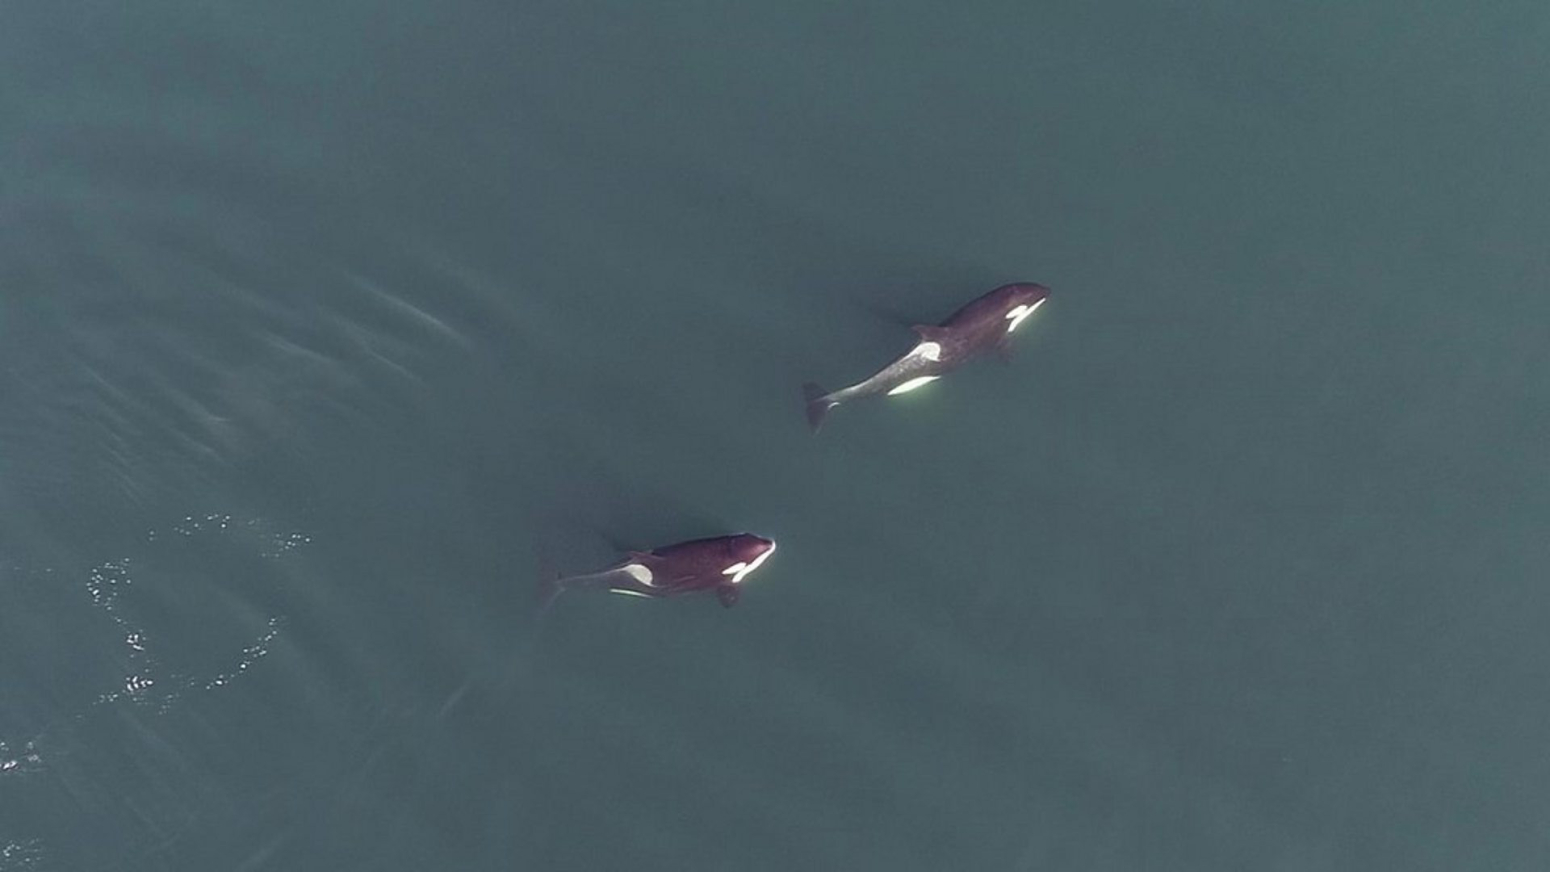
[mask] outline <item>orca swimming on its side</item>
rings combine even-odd
[[[1011,335],[1048,297],[1050,290],[1042,285],[1031,283],[1015,283],[1001,286],[970,302],[938,325],[917,325],[913,328],[920,338],[911,350],[862,382],[829,393],[811,381],[803,386],[807,417],[812,430],[816,433],[830,409],[844,402],[876,394],[894,395],[908,392],[934,380],[972,358],[991,351],[1005,352]]]
[[[663,598],[701,591],[713,591],[723,606],[729,608],[738,601],[741,583],[775,551],[776,544],[773,540],[746,533],[687,541],[646,551],[630,551],[621,562],[598,572],[544,581],[542,591],[544,607],[563,591],[574,589],[593,589],[640,597]]]

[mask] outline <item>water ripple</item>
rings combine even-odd
[[[155,717],[167,716],[192,695],[230,692],[272,652],[288,619],[282,607],[290,574],[285,564],[294,553],[312,542],[310,534],[224,513],[187,516],[163,530],[150,530],[134,552],[97,563],[86,575],[83,586],[92,611],[105,618],[113,639],[76,638],[55,653],[66,657],[79,650],[99,652],[92,672],[118,673],[117,681],[24,737],[0,737],[0,788],[20,791],[33,784],[46,796],[53,784],[98,777],[75,766],[57,774],[53,770],[71,756],[132,755],[137,737],[120,729],[102,730],[118,720],[112,714],[126,705]],[[0,832],[0,872],[38,868],[43,862],[50,839]],[[166,818],[142,822],[151,834],[181,828],[197,809],[175,805],[164,810]],[[41,615],[29,608],[19,629],[37,632],[37,622],[46,620],[61,627],[91,625],[80,614]],[[25,723],[29,709],[47,705],[25,696],[6,713]],[[29,806],[24,794],[0,790],[0,808]],[[47,570],[31,575],[40,587],[54,589],[60,574]],[[33,664],[52,652],[23,649],[17,653]],[[26,682],[27,674],[6,674],[6,681]],[[57,817],[47,819],[55,828],[62,825]]]

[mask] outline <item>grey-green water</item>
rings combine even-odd
[[[1544,869],[1550,860],[1546,436],[1550,436],[1550,72],[1544,4],[1075,3],[140,3],[13,0],[0,7],[0,870],[1466,870]],[[839,409],[816,439],[802,420],[799,383],[857,380],[910,343],[899,321],[934,321],[995,284],[1016,278],[1055,288],[1005,367],[990,360],[898,400]],[[591,570],[628,548],[748,528],[782,543],[732,611],[709,599],[563,598],[535,634],[530,615],[540,563]]]

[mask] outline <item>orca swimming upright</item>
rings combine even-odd
[[[723,606],[729,608],[738,601],[741,583],[775,551],[776,543],[772,540],[746,533],[694,540],[661,547],[646,552],[629,551],[623,561],[598,572],[545,581],[542,593],[545,606],[563,591],[574,589],[594,589],[640,597],[663,598],[701,591],[713,591]]]
[[[938,325],[918,325],[913,328],[920,338],[917,344],[907,353],[862,382],[829,393],[812,382],[803,386],[808,422],[815,433],[828,413],[834,406],[859,398],[879,394],[894,395],[910,391],[936,379],[974,357],[990,351],[1004,352],[1011,335],[1048,297],[1050,290],[1042,285],[1031,283],[1015,283],[1001,286],[968,303]]]

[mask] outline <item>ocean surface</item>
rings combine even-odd
[[[1550,7],[1543,3],[991,2],[298,2],[11,0],[0,6],[0,872],[127,870],[620,870],[1490,872],[1550,869]],[[800,384],[856,382],[911,346],[910,330],[1009,280],[1053,288],[1006,363],[987,358],[912,394],[840,407],[816,437],[803,420]],[[780,542],[731,610],[707,596],[654,600],[577,593],[537,612],[540,578],[608,566],[620,551],[748,530]]]

